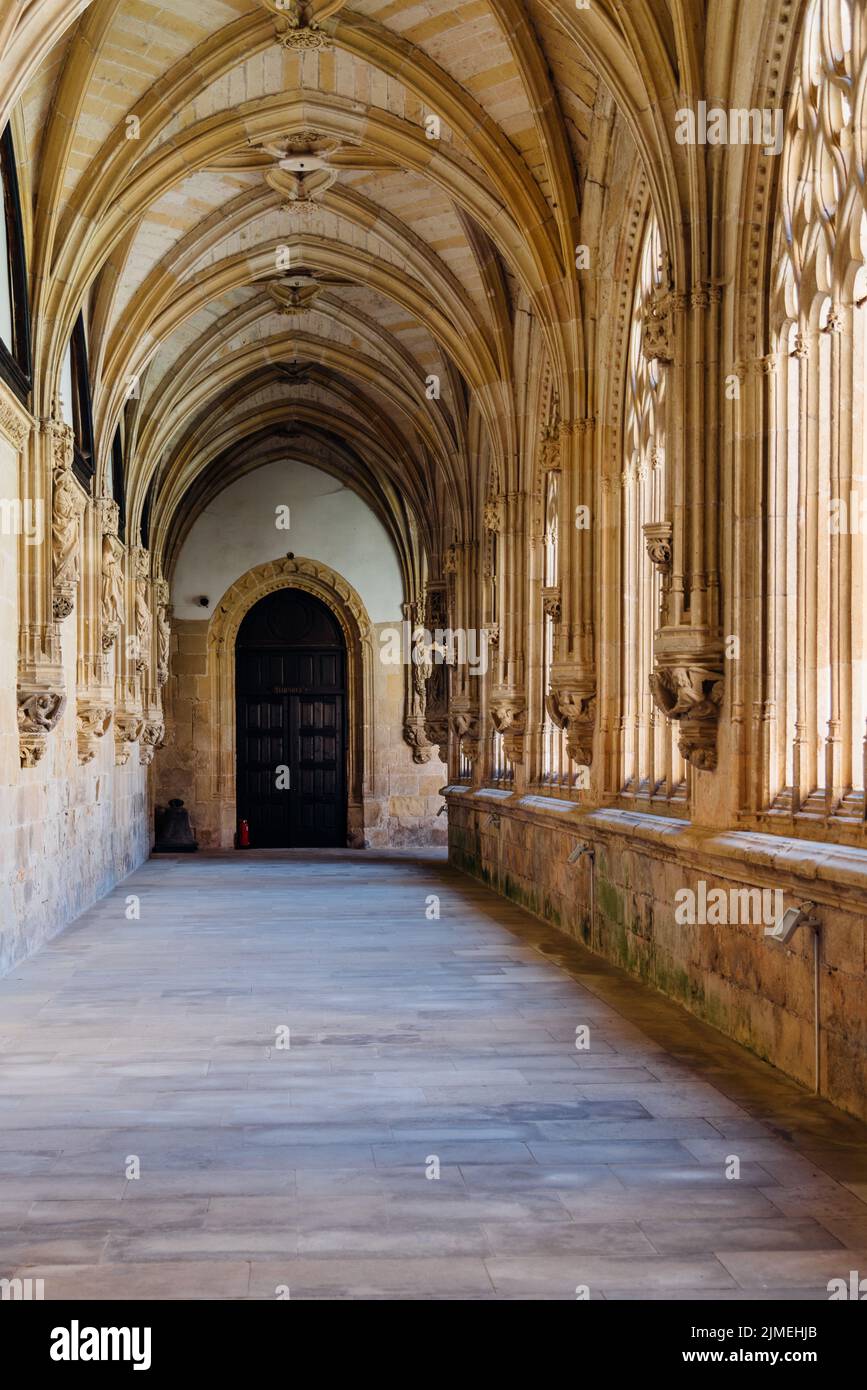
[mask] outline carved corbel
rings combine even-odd
[[[581,766],[590,767],[593,761],[596,703],[595,678],[586,677],[572,684],[564,684],[560,679],[552,690],[547,702],[548,711],[555,723],[566,732],[567,753],[570,759]]]
[[[162,746],[166,728],[161,720],[146,720],[140,735],[140,763],[146,766],[151,764],[156,750]]]
[[[520,696],[502,692],[495,692],[491,704],[491,717],[495,730],[503,736],[503,747],[507,758],[512,765],[519,765],[523,762],[524,754],[525,721],[526,713],[524,699]]]
[[[668,521],[659,523],[645,523],[643,529],[647,554],[659,574],[666,577],[671,574],[672,562],[672,526]]]
[[[686,761],[699,770],[712,772],[717,766],[717,735],[719,714],[724,688],[723,668],[721,654],[715,653],[709,661],[684,653],[666,652],[666,643],[677,641],[678,634],[668,634],[664,629],[656,634],[657,664],[649,679],[651,693],[655,706],[668,718],[680,723],[679,749]]]
[[[481,722],[477,708],[456,701],[452,706],[450,717],[452,729],[464,757],[472,764],[479,758],[481,744]]]
[[[98,702],[80,701],[77,708],[77,730],[78,760],[80,764],[84,765],[92,761],[96,754],[100,741],[106,734],[111,724],[113,711],[110,706]]]
[[[115,762],[117,766],[123,766],[128,763],[135,743],[140,739],[144,726],[144,718],[138,713],[123,712],[116,715],[114,728],[115,748]]]
[[[547,586],[542,589],[542,600],[543,610],[546,616],[552,619],[554,623],[559,623],[561,616],[561,592],[559,586]]]
[[[412,750],[413,762],[420,765],[427,764],[433,756],[433,748],[427,739],[424,716],[411,716],[405,720],[403,728],[403,739]]]
[[[48,734],[52,732],[62,715],[67,700],[64,692],[44,688],[30,688],[18,686],[18,724],[21,767],[32,768],[40,761],[45,751]]]

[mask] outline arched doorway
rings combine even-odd
[[[237,816],[249,822],[251,846],[262,848],[345,846],[347,839],[346,773],[346,649],[340,625],[328,607],[313,595],[295,588],[282,588],[265,596],[249,610],[240,626],[236,642],[237,778]]]

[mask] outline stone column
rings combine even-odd
[[[721,291],[698,285],[690,294],[674,293],[669,274],[650,299],[643,324],[643,350],[647,356],[668,364],[667,520],[671,522],[671,567],[666,589],[666,607],[655,635],[651,690],[655,704],[667,717],[680,721],[680,753],[693,767],[705,772],[717,768],[717,727],[724,686],[724,647],[721,630],[718,517],[719,498],[718,419],[719,375],[718,349]]]
[[[595,420],[581,418],[571,425],[561,424],[555,437],[547,441],[548,460],[558,460],[561,472],[560,501],[560,581],[557,602],[560,614],[552,673],[550,706],[553,717],[567,732],[567,755],[580,766],[589,768],[593,765],[597,694],[597,680],[594,645],[594,557],[595,505],[594,460]]]

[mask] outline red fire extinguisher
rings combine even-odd
[[[239,822],[238,848],[250,848],[250,843],[249,822],[245,819],[241,819]]]

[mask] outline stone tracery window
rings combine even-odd
[[[633,299],[628,351],[623,434],[623,467],[620,478],[621,498],[622,595],[621,654],[623,742],[623,792],[647,798],[683,798],[685,794],[685,766],[677,747],[677,731],[654,705],[648,680],[653,669],[653,638],[659,622],[662,577],[661,566],[650,557],[659,553],[651,543],[660,541],[665,531],[665,368],[658,360],[647,358],[643,349],[643,328],[645,309],[663,278],[663,261],[658,224],[651,213],[643,238]]]
[[[865,389],[867,385],[867,309],[864,302],[867,249],[867,196],[864,188],[865,130],[852,105],[867,73],[867,14],[857,0],[813,0],[805,20],[799,77],[787,117],[775,249],[771,329],[775,374],[769,378],[774,427],[770,463],[769,611],[771,736],[768,749],[768,797],[773,807],[790,813],[860,820],[863,811],[867,682],[867,455],[865,448]]]

